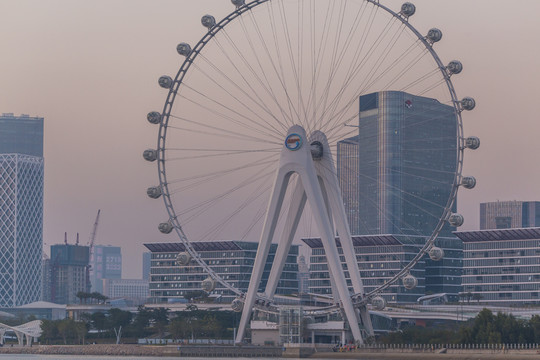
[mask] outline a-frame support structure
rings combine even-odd
[[[364,329],[371,335],[373,331],[369,314],[365,306],[357,310],[353,305],[336,244],[336,229],[340,236],[340,240],[354,292],[359,295],[364,293],[363,286],[339,186],[334,163],[326,136],[321,132],[317,131],[311,134],[309,140],[303,127],[295,125],[289,129],[280,158],[280,162],[268,208],[248,290],[246,295],[236,340],[237,344],[243,341],[247,325],[250,319],[272,240],[276,238],[276,227],[292,173],[298,174],[298,179],[287,213],[283,233],[279,239],[278,246],[263,298],[272,299],[274,294],[307,200],[308,200],[318,228],[327,258],[334,299],[340,305],[343,314],[349,324],[353,337],[357,343],[364,343],[359,323],[363,324]]]

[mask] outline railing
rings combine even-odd
[[[492,350],[496,351],[515,350],[536,350],[540,349],[539,344],[535,343],[529,343],[527,344],[365,344],[354,347],[355,349],[376,350],[397,350],[402,349],[402,350],[425,351],[425,352],[432,351],[438,351],[443,349],[452,350]]]

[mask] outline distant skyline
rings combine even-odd
[[[122,246],[123,272],[125,278],[141,278],[143,243],[177,241],[174,235],[160,235],[156,225],[167,217],[162,201],[152,201],[145,195],[146,187],[158,184],[156,167],[142,160],[142,150],[155,146],[157,139],[156,129],[146,122],[146,113],[162,109],[166,94],[157,84],[158,76],[176,74],[182,60],[175,51],[179,42],[195,43],[205,34],[199,18],[208,13],[219,19],[235,9],[229,0],[209,0],[194,2],[165,0],[157,2],[137,0],[97,1],[39,0],[5,0],[0,3],[0,11],[5,15],[0,25],[0,44],[3,54],[0,60],[0,112],[44,117],[45,198],[44,207],[44,240],[47,253],[50,245],[62,243],[66,231],[70,243],[74,243],[77,231],[81,234],[81,244],[87,243],[98,208],[102,210],[96,244]],[[482,142],[481,149],[465,153],[464,176],[476,176],[478,184],[475,190],[461,189],[458,198],[458,211],[466,217],[462,231],[479,229],[479,203],[500,200],[540,201],[540,169],[534,167],[540,145],[536,139],[538,131],[537,87],[540,82],[540,73],[536,70],[540,47],[537,37],[540,31],[537,15],[540,11],[540,2],[532,0],[505,1],[499,0],[458,0],[451,2],[416,0],[417,12],[410,20],[422,33],[435,26],[443,30],[443,40],[435,46],[444,63],[457,59],[464,63],[464,72],[453,79],[459,97],[473,96],[479,104],[474,111],[464,114],[464,134],[478,136]],[[404,1],[380,0],[388,6],[397,10]]]

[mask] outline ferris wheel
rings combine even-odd
[[[458,98],[451,79],[462,72],[464,66],[456,59],[444,64],[434,49],[444,34],[435,27],[423,34],[409,22],[417,7],[407,2],[394,11],[377,0],[231,0],[236,9],[219,21],[210,15],[203,16],[201,22],[206,31],[198,43],[192,45],[182,42],[176,49],[182,60],[176,75],[159,77],[159,85],[168,92],[162,112],[151,111],[146,119],[159,127],[157,147],[143,152],[146,161],[157,162],[159,185],[148,188],[148,196],[155,199],[162,197],[169,216],[158,228],[164,234],[175,232],[187,250],[176,258],[179,266],[194,261],[209,274],[201,286],[209,292],[219,286],[237,295],[233,308],[244,313],[237,340],[241,340],[252,308],[263,305],[265,311],[273,311],[272,301],[284,260],[293,239],[315,237],[323,238],[330,273],[337,291],[335,305],[320,311],[341,311],[351,324],[360,321],[369,329],[366,303],[383,309],[386,301],[378,295],[398,283],[410,290],[418,284],[411,271],[426,254],[439,261],[445,254],[436,244],[437,237],[446,226],[462,226],[464,217],[454,212],[458,187],[473,188],[476,184],[474,177],[461,175],[465,149],[478,149],[479,138],[464,136],[461,112],[473,110],[476,104],[472,97]],[[351,237],[351,233],[375,234],[391,229],[417,245],[417,254],[389,274],[384,282],[368,292],[364,291]],[[250,287],[246,293],[216,273],[194,249],[193,242],[227,239],[260,241]],[[256,292],[271,241],[280,243],[265,293]],[[350,295],[335,242],[336,232],[340,239],[355,294]],[[352,182],[353,193],[341,195],[340,184]],[[409,210],[388,211],[398,202]],[[356,151],[345,153],[345,143],[353,143]],[[397,114],[400,120],[393,123],[381,120]],[[361,335],[351,326],[355,339],[361,341]],[[406,187],[405,183],[422,185]]]

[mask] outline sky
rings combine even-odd
[[[157,232],[157,224],[167,219],[163,203],[147,198],[146,187],[158,184],[156,166],[142,160],[142,151],[157,145],[157,129],[146,122],[146,113],[162,109],[166,94],[156,83],[160,75],[176,73],[182,60],[175,51],[179,42],[195,43],[206,33],[200,22],[201,15],[209,13],[219,19],[234,9],[229,0],[174,1],[112,0],[0,0],[0,13],[4,14],[0,26],[0,112],[45,117],[45,169],[44,242],[47,246],[62,242],[66,231],[71,244],[79,231],[83,245],[88,241],[97,211],[102,209],[96,244],[123,246],[123,278],[141,278],[143,243],[175,240]],[[540,146],[537,140],[540,129],[538,113],[540,43],[537,38],[540,33],[540,2],[536,0],[459,0],[450,1],[416,0],[417,12],[409,21],[423,33],[435,26],[443,30],[443,40],[435,46],[444,63],[457,58],[464,63],[464,72],[452,79],[459,97],[472,96],[478,101],[476,110],[464,114],[464,134],[478,136],[483,143],[479,150],[465,153],[464,175],[474,175],[479,182],[475,190],[460,190],[457,209],[465,216],[464,230],[478,229],[479,202],[502,200],[540,200],[540,167],[536,166]],[[397,10],[402,1],[380,0],[388,6]]]

